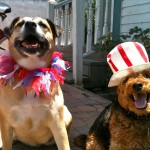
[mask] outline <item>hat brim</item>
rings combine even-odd
[[[119,85],[120,81],[125,77],[133,73],[140,72],[146,69],[150,69],[150,63],[146,63],[146,64],[139,65],[130,67],[125,70],[123,70],[119,71],[112,75],[112,77],[111,77],[109,82],[108,87],[111,87]]]

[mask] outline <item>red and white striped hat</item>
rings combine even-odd
[[[150,68],[150,64],[148,56],[144,46],[141,44],[137,42],[126,42],[121,44],[120,44],[113,49],[107,56],[107,61],[109,65],[113,72],[113,74],[109,82],[108,87],[111,87],[119,85],[120,81],[125,77],[131,74],[132,73],[142,71]]]

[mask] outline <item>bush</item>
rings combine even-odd
[[[107,33],[109,34],[103,36],[99,38],[99,42],[93,46],[96,52],[105,51],[109,52],[111,50],[117,45],[123,42],[121,38],[119,36],[117,39],[113,40],[112,36],[112,32]]]
[[[148,28],[144,30],[143,30],[137,26],[134,26],[136,27],[130,29],[128,33],[129,34],[119,35],[117,39],[113,40],[112,35],[112,33],[111,32],[106,35],[103,36],[99,38],[99,40],[97,44],[93,45],[93,49],[95,52],[99,52],[106,51],[108,52],[114,48],[114,47],[123,42],[130,40],[142,43],[148,51],[149,49],[150,51],[150,37],[149,39],[150,32],[150,28]]]
[[[145,47],[146,49],[150,49],[150,37],[149,39],[150,33],[150,28],[148,28],[144,30],[142,30],[142,28],[137,27],[139,26],[134,26],[136,27],[130,29],[129,32],[129,34],[125,35],[121,35],[121,37],[123,40],[127,40],[128,38],[132,38],[132,41],[134,41],[142,43]]]

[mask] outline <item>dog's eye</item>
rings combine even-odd
[[[39,22],[39,25],[44,28],[48,28],[47,27],[43,22]]]
[[[150,78],[150,73],[148,72],[144,73],[146,74],[143,73],[143,76],[146,78]]]
[[[123,84],[127,83],[128,79],[128,77],[127,77],[123,79],[122,83],[125,83]]]
[[[24,20],[20,22],[19,22],[17,26],[21,27],[21,25],[22,27],[25,22]]]
[[[150,75],[149,74],[145,74],[144,77],[146,78],[150,78]]]

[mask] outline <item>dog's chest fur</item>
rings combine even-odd
[[[42,60],[41,60],[36,56],[32,55],[34,56],[31,55],[30,57],[20,59],[19,62],[20,65],[22,66],[26,66],[27,69],[30,70],[37,68],[43,68],[41,67],[45,66],[46,63]]]
[[[109,126],[111,134],[110,147],[113,148],[117,147],[119,150],[122,149],[128,149],[143,148],[141,149],[146,150],[150,149],[150,119],[143,120],[139,120],[131,118],[129,118],[122,112],[118,109],[116,109],[112,114],[109,124],[111,126]]]
[[[6,113],[0,114],[5,116],[4,118],[8,118],[7,122],[13,127],[14,131],[14,138],[18,139],[25,143],[27,143],[33,145],[37,145],[43,143],[47,143],[52,137],[52,133],[49,129],[51,124],[52,124],[53,116],[57,110],[53,109],[59,106],[57,105],[62,105],[63,101],[63,99],[55,97],[55,99],[52,95],[52,98],[48,99],[44,98],[34,97],[34,92],[29,92],[27,96],[25,95],[23,90],[22,89],[10,90],[12,89],[8,87],[4,87],[6,88],[1,90],[1,96],[0,103],[2,103],[2,108],[0,105],[0,109],[1,111]],[[9,97],[4,96],[9,91],[10,92],[6,95]],[[7,97],[3,99],[3,96]],[[58,93],[61,94],[61,91]],[[6,110],[4,112],[3,108],[4,109]]]

